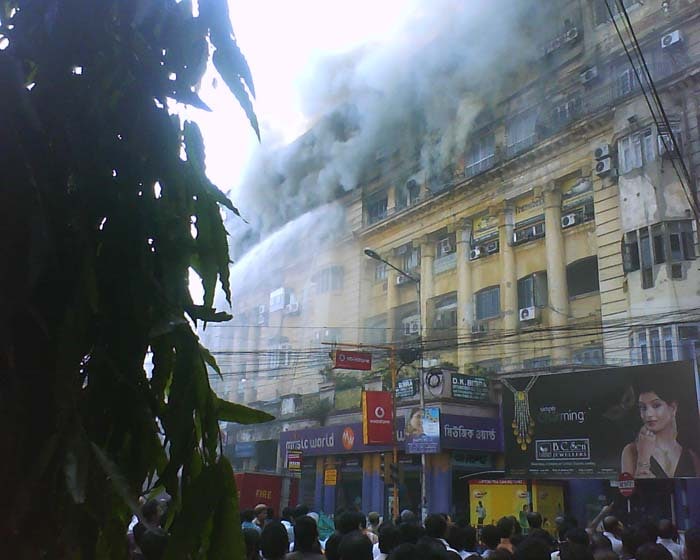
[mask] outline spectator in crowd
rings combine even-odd
[[[635,555],[636,560],[672,560],[672,556],[669,550],[662,545],[654,542],[652,543],[647,542],[638,548]]]
[[[367,522],[367,517],[363,513],[359,512],[360,529],[363,534],[368,538],[373,545],[378,544],[378,536],[368,529]]]
[[[275,521],[271,521],[264,526],[260,535],[260,549],[263,560],[283,560],[289,551],[289,542],[286,529],[280,522]],[[267,508],[264,512],[267,513]]]
[[[543,520],[542,516],[539,512],[529,511],[526,517],[529,528],[532,529],[542,528]]]
[[[348,533],[343,536],[338,549],[339,560],[373,560],[372,553],[372,544],[365,534],[358,530]]]
[[[307,515],[297,518],[293,529],[294,535],[294,551],[287,556],[287,560],[323,560],[318,539],[319,535],[317,525],[313,518]]]
[[[590,535],[591,549],[594,555],[598,552],[608,550],[612,551],[613,550],[611,541],[608,537],[601,533],[595,532]]]
[[[547,544],[539,539],[526,538],[519,544],[515,550],[514,556],[515,560],[550,560],[550,550]]]
[[[516,532],[520,527],[515,518],[511,516],[509,517],[503,517],[497,522],[497,526],[500,537],[500,542],[497,548],[502,548],[507,550],[512,553],[514,553],[514,547],[512,543],[512,539],[516,534]]]
[[[637,550],[639,547],[648,542],[648,534],[638,529],[626,528],[621,532],[622,552],[620,555],[621,560],[628,560],[635,559]]]
[[[459,556],[457,551],[450,546],[446,540],[448,526],[446,516],[439,514],[432,514],[427,516],[424,524],[425,526],[425,536],[422,540],[431,545],[435,543],[438,543],[443,546],[446,551],[454,553],[458,558]],[[435,541],[432,544],[429,540]]]
[[[380,517],[379,512],[370,512],[367,517],[368,521],[368,530],[378,536],[379,535]]]
[[[401,534],[398,528],[392,524],[385,523],[380,526],[378,540],[378,550],[375,555],[373,547],[373,555],[375,560],[385,560],[392,552],[396,548],[401,544]]]
[[[672,521],[663,518],[659,523],[658,528],[658,536],[657,543],[662,545],[669,550],[672,556],[673,560],[683,560],[684,556],[683,546],[677,542],[678,533]]]
[[[260,543],[260,533],[257,529],[249,528],[245,528],[243,531],[243,536],[246,549],[246,560],[260,560],[260,551],[259,547]]]
[[[262,530],[265,524],[265,520],[267,519],[268,515],[268,506],[264,504],[258,504],[254,509],[255,518],[252,522],[256,525]]]
[[[686,531],[684,536],[685,544],[684,552],[685,560],[700,560],[700,528],[691,528]]]
[[[603,535],[607,537],[612,543],[612,550],[619,555],[622,555],[622,542],[621,538],[624,527],[620,521],[614,515],[608,515],[603,520],[603,529],[604,527]]]
[[[482,554],[483,559],[490,558],[492,553],[496,550],[500,543],[500,531],[495,525],[487,525],[482,527],[481,532],[481,541],[484,547]]]
[[[418,524],[414,522],[404,522],[399,525],[399,531],[401,535],[401,542],[404,543],[416,544],[423,535],[423,528]]]
[[[401,543],[392,551],[387,560],[416,560],[416,545],[411,543]]]
[[[281,518],[281,522],[287,531],[288,537],[290,544],[290,549],[293,549],[294,535],[292,519],[293,519],[293,510],[289,507],[285,507],[282,511]]]
[[[449,544],[460,556],[462,560],[469,558],[472,560],[482,560],[476,549],[476,530],[470,526],[461,527],[456,525],[448,526],[447,541]]]

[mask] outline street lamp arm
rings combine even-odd
[[[371,249],[368,248],[363,251],[365,255],[384,264],[400,274],[401,275],[418,284],[420,283],[420,278],[409,273],[395,266],[385,259],[381,257],[378,253]]]

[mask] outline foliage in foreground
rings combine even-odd
[[[233,36],[226,0],[199,0],[196,18],[191,0],[94,0],[0,1],[0,82],[4,96],[0,109],[0,151],[3,162],[0,195],[0,244],[3,257],[0,352],[1,465],[0,536],[4,553],[15,558],[125,558],[125,530],[142,490],[164,488],[174,499],[168,515],[169,557],[243,558],[235,487],[230,464],[220,453],[219,421],[256,422],[270,417],[218,398],[210,388],[206,365],[216,368],[214,358],[199,343],[190,322],[226,320],[229,316],[212,308],[216,283],[228,294],[228,247],[219,206],[238,211],[204,175],[204,149],[198,127],[167,113],[168,99],[207,109],[195,90],[210,59],[259,132],[248,93],[254,94],[249,70]],[[194,305],[187,287],[190,266],[201,276],[205,290],[204,305]],[[146,375],[143,364],[149,347],[152,351],[152,375]]]

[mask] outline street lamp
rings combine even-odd
[[[375,251],[369,248],[365,248],[364,253],[366,256],[384,264],[409,280],[416,284],[417,298],[419,334],[419,344],[422,344],[421,290],[420,278],[409,273],[395,266],[382,257]],[[424,521],[427,516],[426,473],[426,454],[421,452],[421,467],[420,474],[421,496],[421,520]],[[422,362],[419,367],[419,407],[424,411],[425,406],[424,383]],[[395,403],[395,372],[392,372],[394,379],[393,388],[394,392],[393,399]],[[394,460],[396,460],[396,446],[394,446]],[[396,485],[394,485],[395,491],[394,500],[396,500]],[[422,351],[420,360],[422,361]]]

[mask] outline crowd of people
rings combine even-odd
[[[581,527],[571,516],[556,519],[557,537],[542,529],[542,516],[536,512],[528,512],[528,529],[524,530],[516,516],[502,517],[495,525],[471,526],[466,519],[453,519],[447,514],[430,514],[422,524],[412,511],[404,510],[398,519],[382,521],[376,512],[366,515],[358,511],[344,511],[336,513],[334,529],[328,538],[321,538],[318,525],[319,515],[302,506],[285,510],[277,521],[260,507],[254,511],[244,512],[244,533],[247,549],[246,560],[525,560],[700,560],[700,529],[690,529],[681,535],[670,520],[642,523],[636,526],[626,527],[606,509],[587,528]]]

